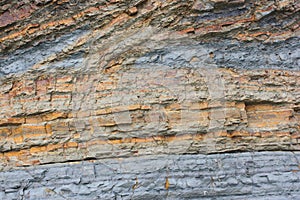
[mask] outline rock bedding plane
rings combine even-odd
[[[0,6],[0,199],[296,199],[300,198],[300,56],[300,2],[293,0],[257,1],[247,0],[109,0],[35,0],[31,1],[2,0]]]

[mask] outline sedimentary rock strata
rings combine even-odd
[[[299,2],[291,0],[271,1],[216,0],[176,1],[141,0],[85,1],[48,0],[42,1],[5,1],[0,3],[0,149],[1,190],[0,195],[3,199],[23,198],[30,199],[84,198],[88,199],[107,198],[142,199],[157,198],[184,199],[211,198],[238,199],[265,198],[269,195],[278,198],[295,198],[300,195],[296,186],[299,182],[300,118],[300,83]],[[238,165],[232,166],[232,171],[212,165],[210,172],[200,176],[207,181],[198,182],[200,175],[209,165],[199,167],[197,163],[204,160],[209,162],[219,157],[227,164],[234,157],[245,166],[246,160],[260,166],[263,172],[253,171],[250,183],[233,177],[233,171],[240,173]],[[220,178],[213,191],[209,189],[208,179],[221,170],[226,179]],[[78,176],[74,174],[68,175],[68,170],[78,170],[83,166],[91,167],[95,170],[90,174]],[[100,167],[102,162],[117,168],[119,179],[113,179],[115,172],[111,169],[104,173]],[[139,170],[130,174],[121,165],[117,167],[115,162],[128,163],[128,168],[132,168],[135,162]],[[273,162],[272,155],[277,156],[282,163],[266,165]],[[64,191],[61,181],[72,180]],[[7,181],[14,176],[20,174],[20,181]],[[141,166],[144,162],[150,165],[149,172]],[[237,187],[248,187],[252,189],[238,191]],[[166,163],[165,159],[169,160],[168,168],[158,163]],[[156,184],[155,177],[162,175],[160,182]],[[290,184],[289,190],[284,189],[283,184]],[[288,163],[285,169],[280,168],[284,162]],[[88,179],[88,186],[81,179]],[[47,186],[49,177],[52,186]],[[63,174],[53,176],[61,170]],[[195,170],[190,169],[189,165],[195,166]],[[251,165],[248,170],[257,169]],[[27,173],[32,174],[31,178],[27,178]],[[185,172],[180,175],[180,169]]]

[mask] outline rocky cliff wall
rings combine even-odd
[[[148,0],[124,1],[120,0],[106,1],[56,1],[47,0],[43,1],[1,1],[0,6],[0,60],[0,147],[1,199],[150,199],[192,199],[207,198],[242,199],[299,198],[300,167],[299,158],[300,142],[300,83],[299,2],[291,0],[271,1],[218,0],[192,1],[162,1]]]

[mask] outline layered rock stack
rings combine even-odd
[[[27,1],[3,0],[0,4],[0,156],[0,199],[221,199],[300,199],[300,23],[300,3],[294,0],[256,1],[234,0],[192,0],[180,1],[158,0],[112,0],[108,1],[54,0]]]

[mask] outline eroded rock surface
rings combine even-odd
[[[63,198],[62,193],[67,192],[66,198],[113,198],[136,199],[163,198],[245,198],[249,199],[271,195],[275,198],[297,198],[299,194],[295,185],[299,183],[299,161],[290,163],[286,172],[281,170],[281,164],[274,164],[274,168],[262,167],[265,173],[256,175],[266,177],[266,181],[250,182],[251,190],[230,193],[231,182],[237,182],[238,187],[245,186],[245,182],[226,179],[220,181],[221,186],[212,194],[205,182],[198,181],[202,168],[196,172],[190,169],[186,162],[197,165],[198,160],[211,160],[217,155],[225,159],[233,157],[244,160],[266,159],[264,163],[272,162],[272,153],[287,163],[293,154],[298,158],[300,131],[300,83],[299,2],[291,0],[265,1],[190,0],[186,1],[145,0],[79,1],[53,0],[39,1],[5,1],[0,2],[0,144],[1,194],[4,199],[24,197],[28,199],[53,198]],[[43,186],[45,180],[34,175],[25,187],[27,171],[33,174],[49,170],[60,171],[59,163],[64,163],[62,170],[76,170],[83,166],[98,167],[104,158],[107,165],[116,161],[141,164],[146,161],[153,168],[167,158],[177,166],[171,173],[179,173],[180,166],[187,173],[171,178],[168,187],[161,185],[152,187],[152,181],[161,173],[168,173],[161,168],[156,172],[150,171],[149,179],[141,180],[149,173],[144,171],[136,172],[132,180],[138,179],[146,185],[136,192],[132,185],[119,181],[120,187],[107,189],[108,195],[103,193],[115,174],[111,171],[105,174],[107,185],[100,185],[97,177],[90,177],[90,182],[95,182],[94,192],[81,181],[60,190],[60,182],[68,177],[51,177],[51,185],[39,190],[35,183]],[[19,173],[24,177],[16,187],[17,181],[6,181]],[[189,182],[194,180],[202,190],[189,189]],[[290,191],[282,189],[281,184],[294,183]],[[203,178],[209,180],[212,175],[205,174]],[[97,164],[87,164],[87,160],[92,160]],[[213,166],[211,170],[218,172],[218,168]],[[119,174],[121,179],[129,174]],[[282,177],[286,177],[285,183],[281,183]],[[185,182],[179,188],[177,182]],[[232,170],[239,170],[236,165]],[[183,159],[182,164],[177,158]]]

